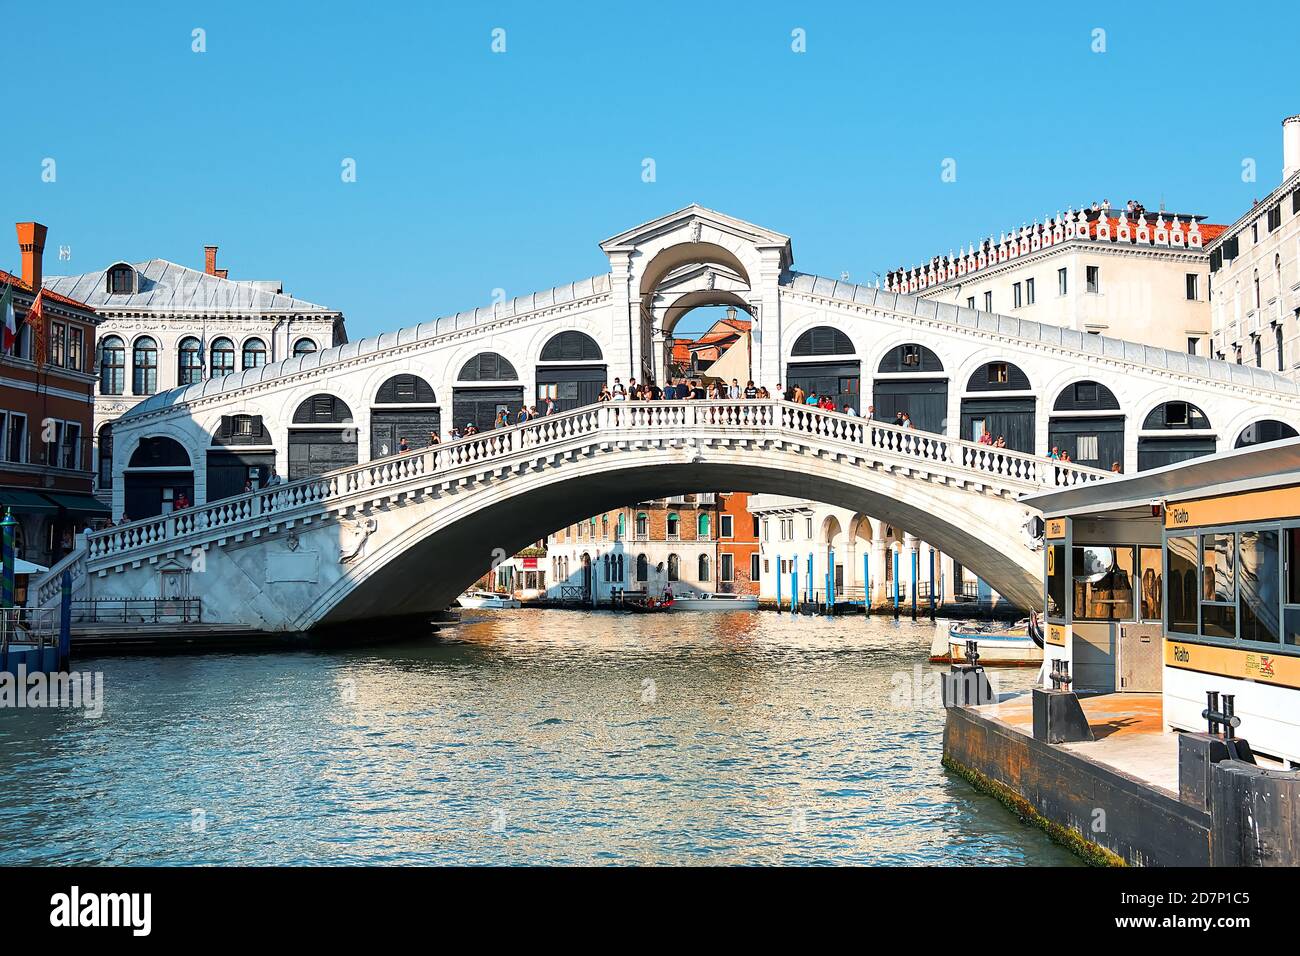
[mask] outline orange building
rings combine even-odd
[[[30,315],[42,285],[46,226],[31,221],[16,224],[22,266],[19,276],[0,270],[0,298],[10,296],[17,333],[11,346],[0,354],[0,510],[8,508],[17,520],[16,553],[25,560],[47,567],[72,549],[76,533],[95,520],[107,517],[109,509],[93,497],[91,446],[95,381],[95,333],[99,316],[84,303],[45,289],[37,318]]]

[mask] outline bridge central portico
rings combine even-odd
[[[1013,600],[1034,604],[1037,567],[1019,530],[1026,514],[1012,499],[1071,475],[1070,481],[1127,471],[1285,435],[1300,425],[1298,385],[1274,373],[793,271],[790,238],[699,206],[690,206],[605,240],[609,273],[145,398],[113,425],[113,512],[134,520],[92,538],[84,560],[86,593],[160,597],[216,579],[270,629],[298,628],[373,614],[415,614],[444,607],[501,551],[505,553],[599,510],[684,491],[731,489],[809,497],[880,517],[944,550]],[[782,403],[593,404],[600,383],[664,378],[666,344],[677,321],[693,307],[719,304],[741,307],[752,317],[751,378],[777,395],[778,385],[798,382],[862,413],[872,404],[888,423],[905,410],[916,427],[909,431]],[[498,417],[551,398],[560,415],[454,443],[451,429],[472,422],[484,433]],[[224,573],[186,576],[181,555],[195,546]],[[453,554],[460,570],[429,581],[434,556]],[[1045,456],[1058,445],[1079,464],[1063,471]],[[403,440],[420,450],[432,432],[443,442],[420,453],[396,454]],[[1004,434],[1008,447],[997,452],[972,438]],[[289,484],[265,486],[273,466]],[[194,506],[169,515],[182,493]]]

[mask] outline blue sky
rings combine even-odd
[[[1291,5],[1252,4],[1233,15],[1209,3],[879,5],[862,3],[312,3],[75,3],[11,5],[6,9],[8,145],[0,154],[0,213],[10,222],[34,217],[50,226],[49,256],[70,245],[72,260],[47,264],[47,273],[80,272],[157,256],[201,268],[203,243],[217,243],[233,278],[280,278],[295,295],[344,310],[352,339],[489,302],[496,287],[512,295],[603,272],[600,239],[694,201],[792,235],[797,269],[861,281],[1078,202],[1133,199],[1231,222],[1280,178],[1281,118],[1300,109],[1293,43],[1300,17]],[[17,246],[11,233],[0,266],[17,268]],[[1246,157],[1258,163],[1258,183],[1241,181]],[[356,183],[340,180],[343,159],[356,160]],[[491,52],[493,29],[505,29],[506,53]],[[956,159],[956,182],[941,182],[942,162]],[[655,159],[656,182],[642,182],[642,160]],[[206,53],[191,51],[196,27],[206,31]],[[795,29],[806,31],[806,53],[791,50]],[[42,182],[44,159],[55,159],[56,181]],[[1105,53],[1092,52],[1096,29],[1105,30]]]

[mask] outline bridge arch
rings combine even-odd
[[[352,410],[344,399],[326,392],[318,392],[300,401],[294,409],[287,437],[289,480],[308,477],[358,462],[358,429]]]
[[[1038,404],[1030,377],[1019,365],[1005,358],[988,359],[987,355],[978,355],[961,364],[954,374],[965,384],[960,400],[960,437],[976,442],[985,431],[995,440],[1002,438],[1008,448],[1034,454],[1036,445]]]
[[[498,349],[484,349],[480,347],[468,349],[457,355],[448,367],[456,369],[452,391],[452,426],[462,429],[471,424],[480,432],[490,431],[494,428],[500,412],[504,411],[508,420],[513,423],[525,401],[525,384],[520,377],[518,359]]]
[[[409,449],[425,447],[434,443],[431,436],[441,436],[441,412],[434,389],[424,377],[414,372],[402,372],[388,376],[374,391],[369,412],[370,459],[374,460],[400,451],[402,439],[407,439]]]
[[[535,401],[540,414],[546,411],[545,403],[549,400],[557,412],[567,411],[597,402],[602,386],[608,381],[608,370],[603,349],[596,338],[579,329],[568,328],[552,334],[541,347],[535,369],[536,394]]]
[[[132,450],[123,473],[124,513],[134,519],[150,517],[171,512],[187,500],[192,504],[195,494],[194,450],[174,437],[166,435],[141,436]]]
[[[1075,462],[1099,468],[1109,468],[1118,461],[1122,470],[1126,465],[1126,417],[1114,392],[1105,384],[1093,379],[1076,378],[1060,388],[1053,398],[1047,436],[1047,451],[1058,448]]]
[[[894,421],[898,414],[907,414],[916,430],[945,434],[949,432],[949,380],[944,363],[936,351],[914,340],[885,345],[876,365],[871,397],[877,420]]]
[[[1147,470],[1213,453],[1217,450],[1217,436],[1210,418],[1199,406],[1183,399],[1171,397],[1154,404],[1142,418],[1138,440],[1138,470]]]

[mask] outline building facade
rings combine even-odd
[[[968,247],[958,254],[934,258],[927,264],[890,273],[888,288],[947,303],[1091,333],[1141,341],[1192,354],[1208,355],[1210,330],[1208,245],[1225,227],[1203,223],[1203,216],[1106,207],[1056,215]]]
[[[1280,184],[1207,246],[1211,271],[1211,316],[1215,358],[1295,376],[1300,372],[1300,147],[1300,114],[1283,120],[1283,170]],[[1291,430],[1273,437],[1293,437],[1297,432]]]
[[[217,246],[206,246],[203,272],[158,258],[139,263],[118,262],[99,272],[46,278],[46,289],[89,303],[100,317],[99,346],[93,357],[97,391],[94,428],[96,486],[102,497],[112,496],[112,425],[115,420],[146,397],[176,387],[250,370],[290,357],[308,355],[346,342],[343,316],[339,312],[287,295],[279,280],[235,280],[217,266]],[[252,420],[228,427],[215,467],[218,486],[232,494],[265,483],[275,460],[259,422]],[[127,507],[128,513],[155,513],[170,509],[181,495],[194,501],[194,484],[176,466],[163,449],[157,448],[139,458],[137,468],[155,468],[152,485]]]
[[[868,599],[872,607],[892,606],[896,599],[901,607],[910,607],[914,597],[919,608],[928,608],[932,590],[937,604],[987,608],[1004,603],[998,594],[969,570],[935,547],[882,520],[841,508],[805,499],[767,494],[751,496],[748,507],[757,525],[760,548],[760,599],[788,607],[793,597],[796,603],[826,603],[828,590],[833,591],[835,603],[861,603]]]
[[[749,494],[741,492],[678,495],[598,514],[549,535],[546,550],[549,599],[599,604],[618,600],[622,594],[660,597],[668,589],[678,596],[695,593],[758,594],[760,568],[755,523],[748,510]]]
[[[17,223],[21,263],[20,275],[0,271],[0,295],[10,289],[17,331],[12,347],[0,354],[0,504],[16,517],[16,554],[28,561],[47,567],[72,549],[76,534],[91,523],[108,518],[108,508],[93,496],[92,434],[95,393],[94,357],[98,316],[89,305],[43,287],[43,253],[48,229],[38,222]],[[38,293],[41,301],[38,317],[31,315]]]

